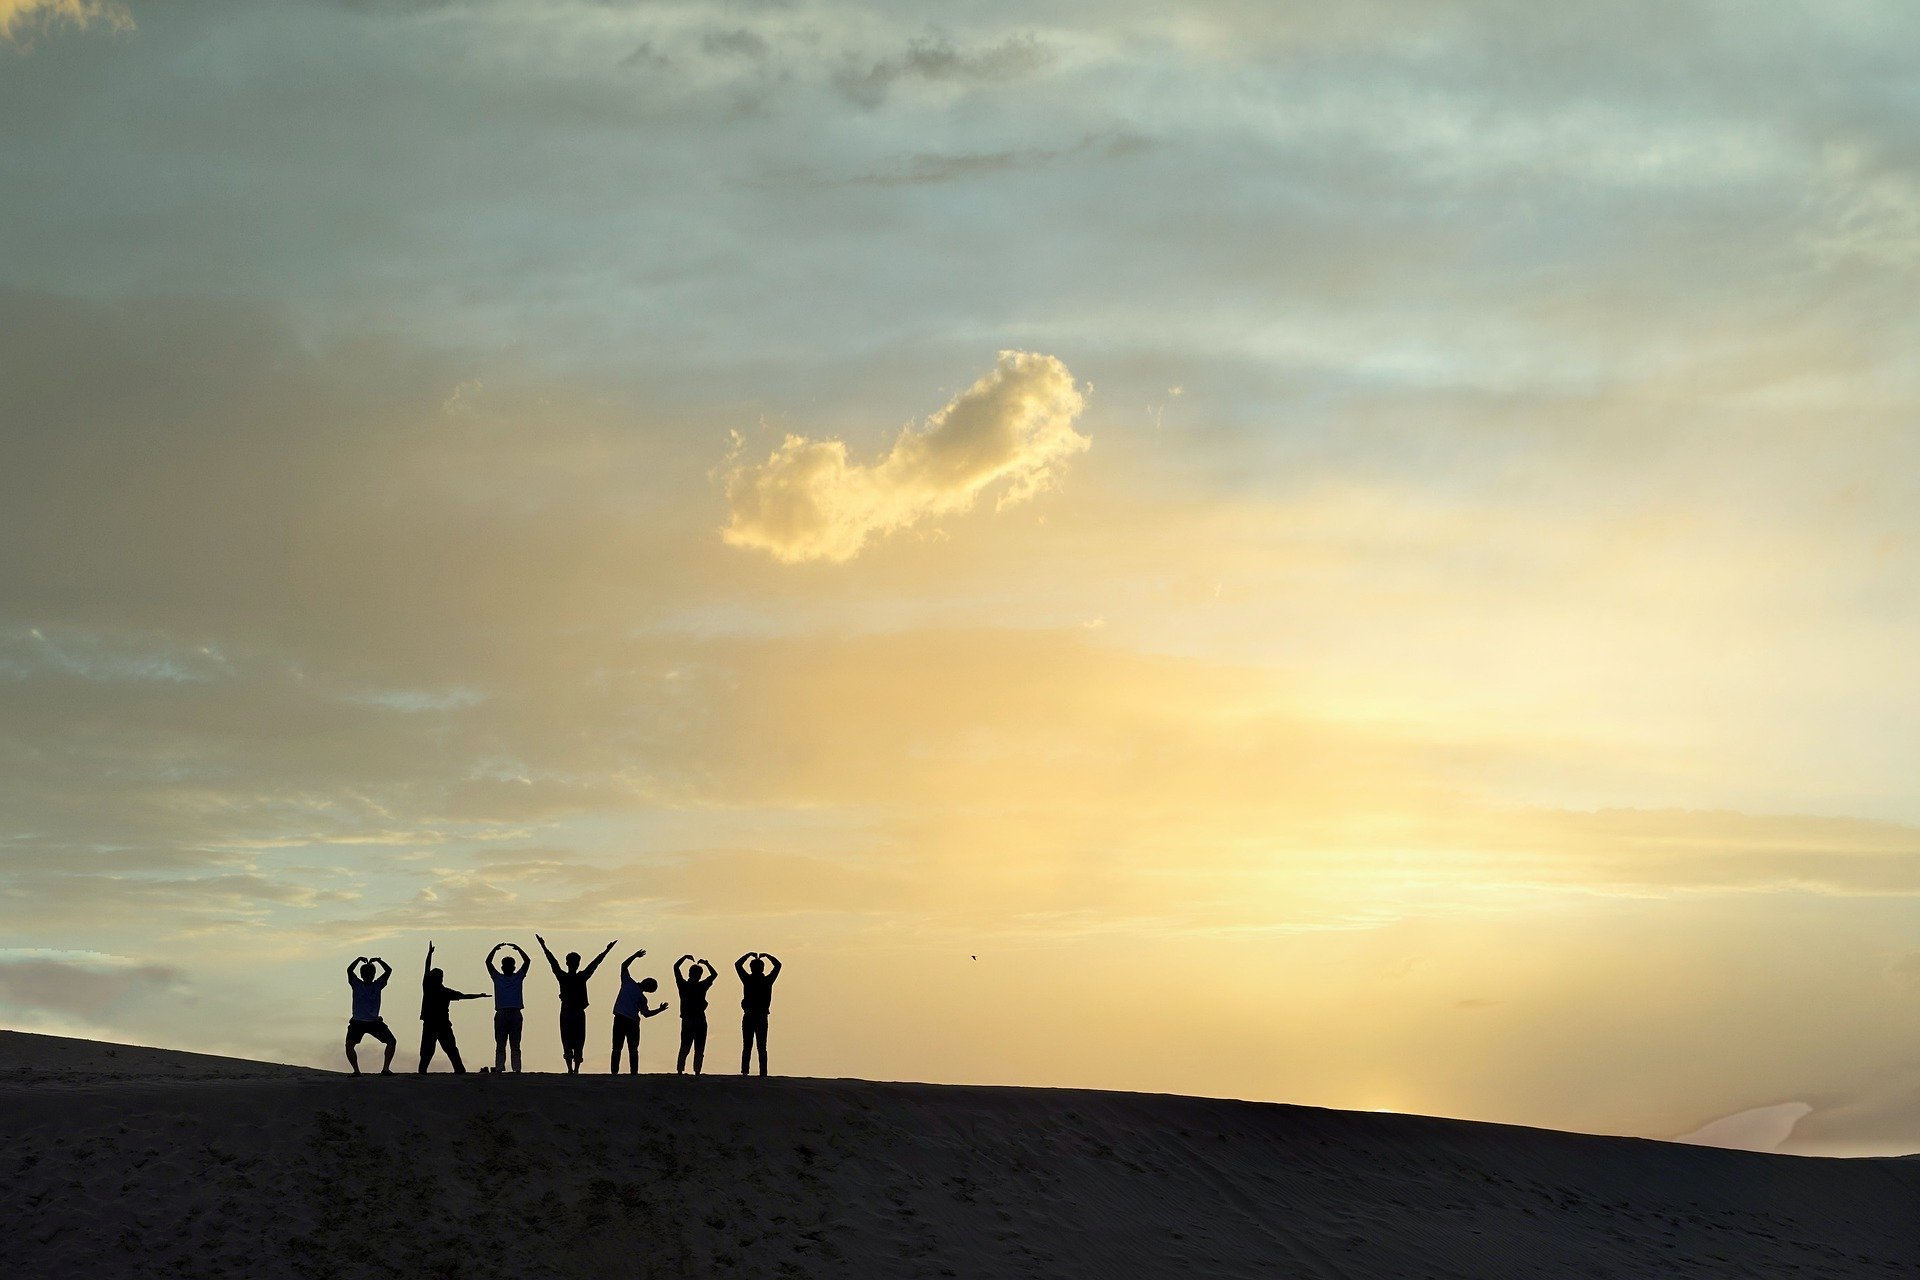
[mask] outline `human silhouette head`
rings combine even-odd
[[[649,977],[642,980],[639,984],[639,991],[650,993],[658,989],[658,983],[654,978]]]
[[[572,971],[578,970],[581,958],[579,952],[569,952],[566,957],[568,969]]]
[[[504,973],[511,974],[516,971],[516,960],[510,956],[503,958],[501,967]]]
[[[443,982],[443,969],[435,968],[429,971],[428,976],[429,980],[435,985],[441,985]]]
[[[749,968],[754,975],[760,975],[764,973],[765,967],[764,960],[757,955],[750,961]]]
[[[360,966],[359,975],[362,981],[371,982],[376,979],[378,971],[373,962],[369,960]]]

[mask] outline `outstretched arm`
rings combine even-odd
[[[665,1011],[669,1006],[668,1002],[663,1002],[656,1007],[648,1008],[644,996],[642,996],[641,1012],[644,1017],[650,1018]]]
[[[466,993],[455,992],[451,993],[453,1000],[472,1000],[485,998],[484,993]]]
[[[617,942],[616,938],[607,944],[584,969],[584,973],[590,977],[604,960]]]
[[[562,971],[558,962],[542,935],[536,934],[536,938],[556,979],[561,977]]]

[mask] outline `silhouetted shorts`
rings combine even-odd
[[[371,1020],[350,1020],[346,1031],[346,1044],[350,1047],[356,1045],[364,1036],[369,1036],[382,1043],[390,1046],[396,1043],[395,1037],[382,1018]]]

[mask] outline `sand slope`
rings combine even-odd
[[[1912,1276],[1920,1273],[1920,1160],[1814,1160],[1428,1119],[1161,1096],[811,1080],[413,1076],[356,1080],[313,1070],[0,1032],[0,1115],[8,1224],[0,1236],[0,1275],[12,1277],[673,1277],[1447,1277]]]

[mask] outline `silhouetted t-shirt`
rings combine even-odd
[[[380,1019],[381,994],[385,983],[377,979],[370,981],[355,977],[349,979],[352,990],[352,1021],[376,1021]]]
[[[436,1024],[446,1023],[450,1020],[449,1007],[458,993],[447,987],[443,983],[437,984],[430,983],[423,986],[423,992],[420,1019],[424,1022]]]
[[[498,972],[492,975],[496,1010],[520,1010],[524,1008],[523,987],[525,975],[525,970],[518,970],[512,973]]]
[[[584,971],[573,971],[561,970],[558,978],[562,1010],[581,1010],[590,1006],[587,991],[588,974]]]
[[[679,1005],[682,1018],[696,1017],[704,1018],[707,1008],[708,990],[714,979],[710,978],[694,979],[675,975],[680,998]]]
[[[772,973],[755,974],[748,972],[743,975],[743,992],[742,1009],[750,1013],[765,1013],[769,1011],[774,978]]]
[[[612,1011],[615,1016],[630,1017],[639,1016],[644,994],[641,988],[641,980],[630,979],[623,971],[621,978],[621,987]]]

